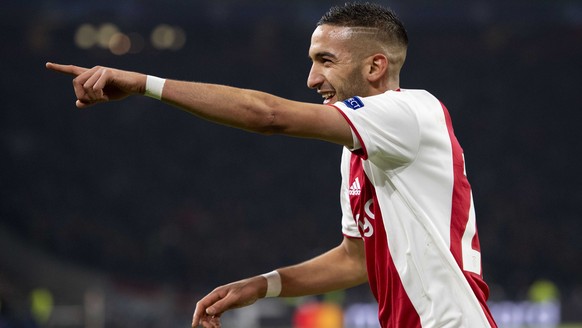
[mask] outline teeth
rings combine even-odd
[[[328,99],[333,97],[336,94],[332,93],[322,93],[321,95],[324,99]]]

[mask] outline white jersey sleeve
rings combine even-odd
[[[405,101],[400,99],[402,92],[388,91],[389,98],[385,95],[362,98],[356,97],[335,104],[347,118],[351,125],[365,154],[365,158],[385,169],[393,168],[404,165],[413,160],[418,150],[420,139],[420,134],[418,122],[415,111],[410,108],[409,99]],[[367,127],[358,129],[354,127]]]

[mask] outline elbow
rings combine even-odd
[[[245,111],[248,115],[246,120],[245,129],[256,133],[269,136],[270,135],[279,134],[283,133],[285,129],[280,120],[282,104],[276,97],[260,94],[259,96],[248,102]]]
[[[277,127],[276,123],[277,119],[277,114],[274,112],[267,112],[259,116],[255,121],[251,123],[250,128],[253,132],[264,135],[268,136],[282,133],[281,132],[281,129]]]
[[[281,129],[277,128],[274,122],[276,121],[276,113],[259,113],[250,115],[252,117],[247,117],[244,121],[242,128],[247,131],[259,134],[268,136],[277,134],[281,133]]]

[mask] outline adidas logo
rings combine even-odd
[[[356,178],[352,185],[350,186],[349,191],[349,195],[352,196],[359,196],[361,193],[361,187],[358,176]]]

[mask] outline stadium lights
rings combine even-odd
[[[182,48],[186,42],[186,38],[185,33],[181,28],[164,24],[159,24],[153,31],[151,35],[151,41],[154,47],[158,49],[163,49],[178,50]]]
[[[77,29],[73,40],[78,48],[88,50],[96,47],[109,50],[112,54],[116,55],[135,54],[139,53],[144,49],[146,44],[145,39],[141,34],[136,32],[126,33],[122,32],[115,24],[107,22],[97,26],[87,23],[80,25]],[[186,42],[186,34],[182,28],[165,24],[158,24],[152,31],[149,39],[154,49],[161,50],[166,50],[177,51],[183,48]]]

